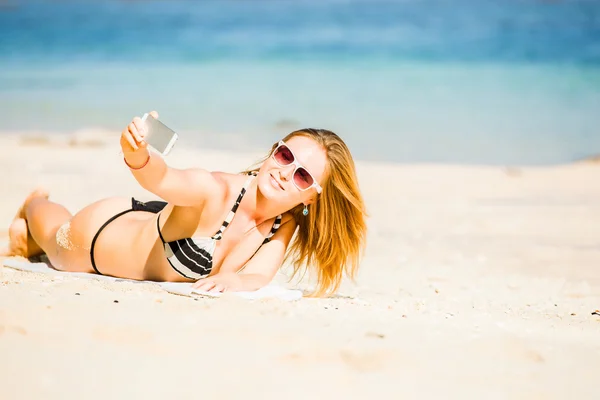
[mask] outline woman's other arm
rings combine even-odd
[[[288,246],[296,229],[296,224],[291,215],[280,227],[268,243],[262,245],[254,255],[238,273],[228,271],[219,273],[197,281],[193,286],[202,290],[215,292],[232,291],[251,291],[256,290],[270,283],[281,266]]]

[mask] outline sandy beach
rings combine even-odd
[[[345,281],[337,297],[289,302],[274,300],[247,301],[228,294],[218,299],[184,297],[166,293],[151,283],[111,283],[75,278],[59,278],[0,267],[0,399],[200,398],[205,399],[251,398],[296,399],[314,398],[597,399],[599,394],[600,350],[600,300],[600,163],[587,162],[545,167],[519,167],[385,164],[357,161],[359,177],[370,216],[367,248],[356,282]],[[109,196],[135,196],[148,201],[154,197],[139,187],[121,160],[116,133],[86,131],[72,135],[0,134],[0,193],[0,242],[6,242],[8,226],[24,197],[37,185],[50,189],[51,199],[65,204],[73,213],[93,201]],[[239,171],[253,163],[262,153],[238,153],[188,148],[182,141],[167,160],[173,167],[200,166],[213,170]],[[288,282],[286,266],[275,280],[286,287],[307,289],[311,279]]]

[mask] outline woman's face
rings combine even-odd
[[[315,187],[302,191],[294,183],[294,179],[304,179],[300,176],[293,177],[297,166],[292,162],[288,165],[282,166],[275,161],[272,155],[263,163],[259,171],[258,178],[258,188],[264,197],[289,207],[290,209],[301,203],[308,205],[315,201],[318,194]],[[295,136],[284,143],[291,151],[296,161],[310,173],[316,182],[322,186],[324,181],[327,158],[325,150],[311,138],[303,136]]]

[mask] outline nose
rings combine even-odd
[[[285,181],[289,181],[291,178],[294,170],[294,166],[293,164],[289,164],[291,165],[284,166],[280,168],[280,175],[281,179]]]

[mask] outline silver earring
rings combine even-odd
[[[307,216],[309,213],[307,206],[305,204],[302,214],[305,216]]]

